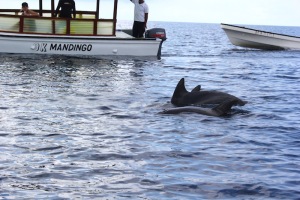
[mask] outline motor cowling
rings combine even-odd
[[[145,37],[148,38],[158,38],[163,40],[163,41],[167,39],[166,37],[166,33],[165,29],[161,28],[153,28],[148,30],[147,30],[145,34]]]

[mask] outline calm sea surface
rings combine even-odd
[[[166,28],[168,40],[163,45],[162,60],[150,60],[128,58],[119,60],[54,56],[0,55],[0,199],[255,199],[300,199],[300,90],[299,86],[300,74],[300,51],[266,51],[245,49],[233,46],[218,24],[162,23],[152,23],[153,26]],[[157,113],[170,106],[170,99],[177,83],[183,76],[186,81],[188,91],[200,84],[203,89],[215,89],[230,93],[249,102],[244,107],[233,107],[232,113],[225,117],[213,117],[196,114],[162,115]],[[255,28],[300,36],[300,27],[269,27],[261,26]]]

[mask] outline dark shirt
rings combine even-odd
[[[60,14],[59,17],[66,18],[72,18],[72,12],[75,19],[76,11],[75,4],[74,0],[60,0],[56,9],[55,16],[57,16],[57,14],[60,8],[61,8]]]

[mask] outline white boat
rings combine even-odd
[[[131,34],[131,30],[116,30],[118,0],[113,0],[112,19],[99,19],[99,8],[101,4],[100,0],[95,0],[96,11],[76,11],[76,19],[58,18],[54,17],[55,9],[55,1],[51,0],[51,10],[43,10],[43,0],[39,0],[39,10],[33,10],[40,14],[40,17],[36,17],[19,15],[20,9],[0,9],[0,53],[14,53],[37,54],[83,55],[84,56],[131,56],[156,57],[160,59],[162,43],[166,40],[166,34],[164,28],[156,28],[148,30],[145,34],[146,38],[134,38]]]
[[[286,50],[284,49],[300,50],[300,37],[286,35],[269,32],[253,29],[233,25],[225,24],[221,24],[221,28],[224,30],[228,37],[230,41],[233,45],[244,47],[251,48],[267,50]]]

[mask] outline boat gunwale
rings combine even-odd
[[[154,41],[156,40],[161,41],[161,39],[157,38],[133,38],[135,37],[129,38],[122,38],[114,36],[107,36],[91,35],[85,36],[87,35],[57,35],[41,34],[37,34],[19,33],[15,33],[9,34],[12,32],[6,32],[0,31],[0,37],[20,38],[30,38],[49,39],[57,39],[84,40],[116,40],[120,41],[124,40],[133,41],[133,40],[140,41]]]

